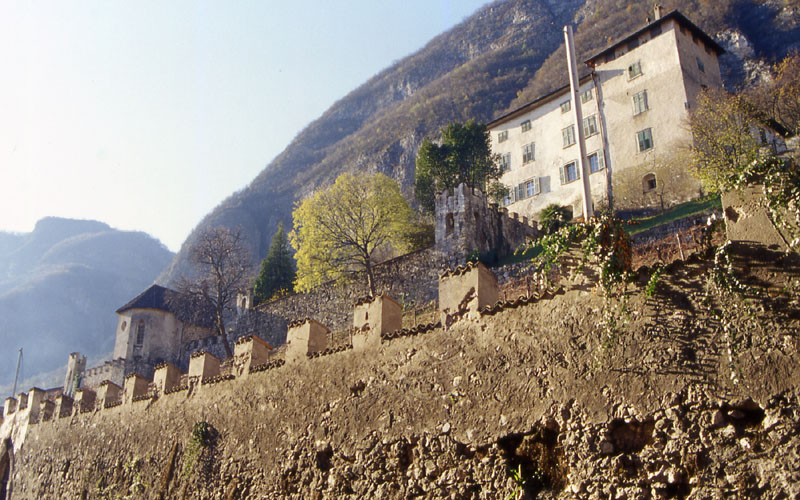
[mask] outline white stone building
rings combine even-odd
[[[725,51],[710,37],[677,11],[661,16],[658,8],[655,21],[602,50],[585,62],[590,72],[579,83],[592,197],[596,208],[611,201],[615,209],[664,207],[696,197],[700,191],[700,185],[689,176],[679,158],[679,152],[692,142],[687,120],[703,87],[722,87],[718,56]],[[504,203],[511,212],[534,218],[545,207],[553,203],[572,207],[576,216],[581,214],[582,185],[577,162],[579,152],[569,89],[567,85],[489,123],[493,151],[501,156],[505,172],[500,180],[512,191]]]

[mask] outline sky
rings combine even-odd
[[[291,1],[199,0],[60,0],[0,1],[0,231],[29,232],[43,216],[101,220],[118,229],[146,231],[175,252],[195,225],[228,195],[245,187],[301,130],[334,103],[381,70],[424,46],[429,40],[464,20],[489,0],[295,0]]]

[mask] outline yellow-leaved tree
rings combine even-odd
[[[293,212],[294,228],[290,235],[291,243],[296,252],[297,272],[295,287],[297,291],[306,291],[328,280],[338,280],[358,272],[364,272],[370,294],[375,296],[376,288],[373,268],[377,254],[389,246],[402,251],[407,245],[408,235],[413,233],[414,213],[394,180],[382,174],[360,174],[344,173],[338,177],[333,186],[317,192],[297,205]]]
[[[724,192],[733,179],[737,178],[743,170],[761,155],[761,146],[757,138],[760,124],[753,106],[744,95],[729,93],[720,89],[707,89],[698,96],[697,107],[690,117],[690,126],[694,141],[690,161],[695,173],[706,189],[711,192]]]

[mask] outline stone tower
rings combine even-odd
[[[73,397],[76,389],[80,388],[86,367],[86,356],[81,356],[79,352],[74,352],[69,355],[68,365],[65,378],[63,391],[66,396]]]
[[[462,183],[455,188],[441,192],[435,197],[435,243],[437,250],[454,257],[462,263],[469,257],[479,257],[491,262],[512,253],[529,239],[537,237],[539,233],[535,222],[529,222],[527,217],[520,217],[516,214],[508,214],[507,210],[487,201],[485,196],[479,189],[473,189]]]

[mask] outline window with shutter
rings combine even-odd
[[[596,115],[591,115],[583,120],[583,128],[585,137],[589,137],[598,133],[596,119]]]
[[[628,78],[628,79],[632,79],[641,75],[642,74],[641,63],[638,61],[629,66],[627,70]]]
[[[577,162],[573,161],[561,167],[560,168],[561,178],[562,184],[570,183],[576,180],[580,179],[580,172],[577,166]]]
[[[506,154],[501,155],[500,160],[501,171],[504,172],[509,171],[511,167],[511,162],[510,153],[506,153]]]
[[[643,152],[653,148],[653,141],[651,128],[647,128],[637,133],[638,152]]]
[[[647,97],[647,92],[648,91],[644,90],[633,95],[634,115],[637,115],[644,112],[648,110],[649,108]]]
[[[575,144],[575,132],[574,127],[575,126],[571,125],[563,129],[562,130],[563,147],[568,147]]]
[[[603,159],[599,152],[596,152],[589,155],[588,157],[590,168],[590,173],[598,172],[603,169]]]
[[[535,159],[535,143],[526,144],[523,148],[523,164],[529,163]]]

